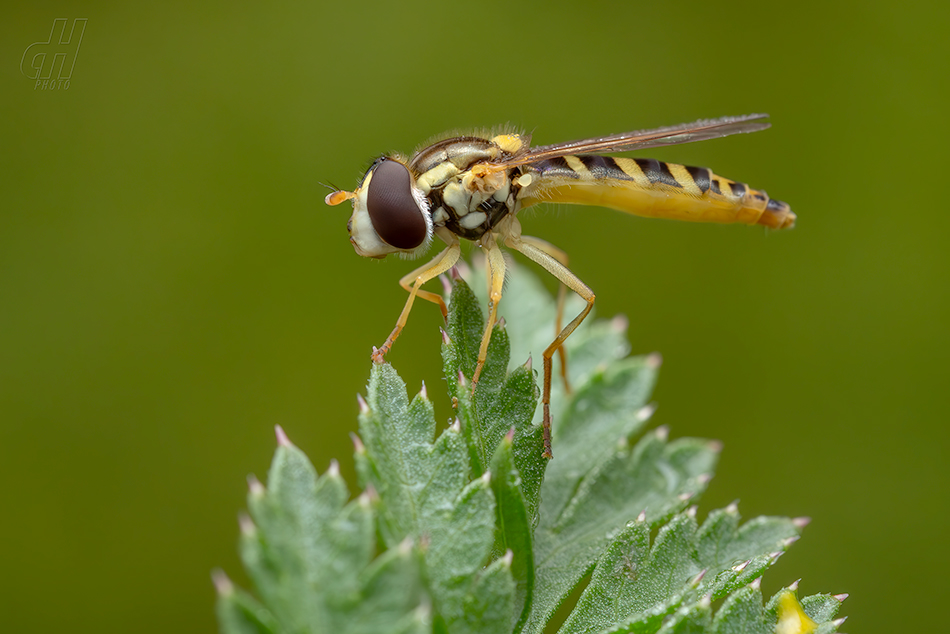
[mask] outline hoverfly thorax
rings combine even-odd
[[[384,157],[376,160],[367,172],[355,192],[335,192],[327,197],[328,204],[337,204],[348,198],[353,199],[353,213],[347,226],[351,242],[358,254],[367,257],[381,258],[391,253],[400,253],[412,257],[427,249],[433,233],[432,221],[428,209],[429,205],[423,192],[417,187],[410,171],[403,163],[395,159]]]

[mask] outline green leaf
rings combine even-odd
[[[402,381],[389,365],[378,365],[372,371],[365,406],[360,416],[360,434],[362,441],[356,452],[357,468],[363,486],[372,486],[379,498],[380,533],[389,547],[408,537],[422,541],[427,583],[440,622],[452,634],[468,631],[467,606],[507,604],[513,602],[514,584],[508,567],[494,571],[493,575],[508,576],[508,584],[482,582],[483,568],[488,562],[494,542],[495,524],[495,505],[488,474],[470,482],[469,458],[459,427],[450,427],[433,440],[436,427],[431,403],[424,391],[409,401]],[[509,596],[489,596],[489,592],[508,592]]]
[[[436,427],[431,403],[425,393],[421,392],[409,403],[404,383],[390,366],[386,364],[372,367],[367,399],[360,415],[360,441],[355,456],[357,470],[362,486],[372,486],[382,501],[379,508],[381,533],[385,544],[392,546],[410,535],[421,536],[433,519],[433,515],[439,515],[452,508],[455,500],[469,481],[469,465],[458,429],[448,429],[433,442]]]
[[[280,443],[270,470],[267,490],[253,479],[247,501],[251,517],[242,521],[241,557],[262,599],[262,608],[241,592],[228,591],[219,584],[219,613],[223,633],[258,632],[413,632],[427,630],[427,603],[418,559],[408,542],[373,559],[375,523],[369,499],[364,495],[347,504],[348,493],[335,464],[320,478],[306,457],[279,432]]]
[[[792,586],[782,589],[771,598],[766,607],[770,617],[770,622],[777,622],[775,634],[812,634],[807,627],[813,627],[813,634],[829,634],[836,631],[844,619],[834,619],[843,601],[847,598],[847,594],[835,596],[824,594],[811,595],[797,602],[797,581]],[[806,622],[803,627],[802,621],[809,618],[811,623]]]
[[[731,594],[724,602],[714,617],[711,629],[712,634],[774,634],[774,625],[766,617],[766,613],[763,607],[761,593],[756,585],[749,585]]]
[[[513,433],[509,433],[504,439],[493,458],[491,467],[492,477],[491,483],[496,502],[496,528],[495,553],[507,552],[512,561],[511,570],[515,585],[514,604],[517,610],[519,627],[527,617],[534,588],[534,569],[532,536],[533,532],[533,523],[521,489],[523,483],[514,462]]]
[[[688,501],[704,489],[716,459],[716,448],[707,442],[687,439],[666,443],[663,430],[648,435],[631,448],[623,438],[615,444],[616,449],[591,473],[578,475],[567,504],[557,513],[542,507],[541,521],[536,534],[537,591],[532,614],[524,631],[538,632],[556,608],[591,569],[602,552],[631,519],[642,513],[652,526],[684,507]],[[541,497],[547,500],[546,487]]]
[[[508,370],[509,340],[506,329],[496,325],[493,330],[486,363],[473,395],[471,386],[485,322],[478,300],[464,281],[458,280],[449,300],[450,307],[446,341],[443,345],[443,363],[450,396],[457,405],[458,416],[468,447],[471,460],[476,469],[487,467],[503,436],[514,429],[514,461],[522,479],[522,489],[529,514],[533,518],[537,511],[541,481],[548,462],[542,456],[543,451],[541,427],[532,423],[539,395],[532,368],[527,364]]]
[[[459,627],[455,630],[474,634],[506,634],[512,631],[512,626],[514,621],[515,583],[512,577],[510,556],[506,556],[493,562],[483,573],[479,575],[464,604]]]
[[[693,510],[677,515],[661,527],[652,548],[649,543],[649,527],[645,519],[629,524],[611,543],[595,567],[591,580],[560,632],[594,632],[625,623],[630,630],[645,631],[660,616],[667,615],[684,604],[696,603],[703,595],[716,600],[758,578],[799,532],[794,521],[783,518],[758,518],[739,528],[738,510],[732,505],[726,509],[712,512],[700,528],[696,525]]]
[[[756,517],[740,527],[737,505],[733,504],[728,507],[711,512],[695,537],[697,555],[706,573],[700,587],[703,592],[709,593],[716,599],[760,577],[799,536],[802,527],[794,520],[778,517]]]
[[[448,395],[457,414],[454,422],[439,432],[426,388],[410,400],[403,382],[390,365],[374,365],[360,413],[354,458],[363,493],[351,501],[335,465],[319,478],[305,456],[282,436],[265,489],[253,480],[248,503],[251,517],[242,521],[241,553],[260,600],[233,587],[222,574],[216,576],[220,629],[227,634],[267,634],[335,632],[433,632],[441,634],[497,634],[550,632],[559,606],[567,613],[561,633],[827,634],[842,623],[833,619],[844,596],[814,595],[798,602],[794,583],[763,605],[758,579],[798,537],[805,521],[760,516],[742,524],[736,504],[710,512],[700,525],[694,504],[711,479],[720,448],[717,442],[687,438],[668,440],[666,427],[644,432],[654,408],[649,401],[660,363],[658,355],[626,358],[625,320],[588,321],[567,340],[570,392],[556,372],[552,395],[554,461],[543,459],[535,366],[521,361],[546,348],[554,336],[554,302],[535,279],[513,265],[500,311],[508,325],[494,324],[487,360],[474,392],[472,382],[485,321],[477,297],[461,279],[453,285],[442,352]],[[566,320],[579,308],[577,302],[567,302]],[[509,351],[514,349],[517,363],[509,365]],[[572,596],[579,596],[575,605],[562,605]],[[471,274],[485,283],[478,267]]]
[[[272,614],[247,593],[234,587],[223,573],[216,573],[215,578],[215,584],[218,590],[217,613],[222,632],[233,634],[272,634],[277,631],[277,623]]]
[[[679,608],[670,618],[666,620],[658,631],[661,634],[702,634],[708,632],[712,621],[710,604],[707,599]]]

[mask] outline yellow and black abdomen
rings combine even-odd
[[[758,224],[777,229],[791,228],[797,218],[786,203],[772,199],[763,191],[752,189],[744,184],[721,177],[706,168],[684,166],[651,159],[625,158],[592,155],[580,156],[567,155],[530,164],[522,168],[523,173],[530,176],[531,184],[523,182],[522,208],[543,202],[582,204],[606,207],[645,217],[665,218],[699,222]]]

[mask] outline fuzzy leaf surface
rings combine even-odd
[[[287,442],[278,447],[269,474],[267,488],[253,483],[248,498],[250,519],[242,525],[241,556],[261,598],[260,604],[244,592],[231,589],[220,591],[218,609],[222,631],[228,634],[311,632],[329,631],[358,634],[373,632],[420,633],[429,630],[429,611],[418,558],[408,543],[373,558],[375,547],[373,511],[366,496],[347,502],[348,492],[335,467],[320,477],[302,451]]]
[[[482,612],[485,622],[504,622],[503,633],[510,625],[514,586],[509,565],[483,570],[489,561],[495,539],[495,503],[488,474],[473,480],[470,466],[470,458],[460,429],[454,425],[435,437],[436,426],[431,400],[422,392],[410,401],[404,384],[390,365],[373,366],[367,393],[366,408],[360,415],[360,435],[362,443],[356,453],[357,470],[362,484],[375,489],[379,500],[380,532],[386,545],[392,546],[407,538],[424,543],[425,576],[438,621],[451,634],[472,633],[471,610]],[[508,606],[503,619],[498,614],[499,606]]]
[[[448,341],[443,344],[443,365],[450,396],[457,405],[457,413],[473,464],[487,469],[503,436],[513,429],[514,464],[520,474],[525,501],[531,518],[537,513],[540,485],[548,461],[542,457],[543,448],[540,425],[532,424],[539,394],[533,371],[523,364],[508,370],[510,342],[506,328],[496,325],[493,329],[485,365],[473,394],[471,381],[476,367],[478,353],[485,326],[485,320],[479,301],[466,283],[458,279],[449,298]]]
[[[593,571],[591,580],[561,630],[562,634],[596,632],[627,622],[634,631],[649,631],[647,624],[659,615],[666,615],[707,595],[712,599],[718,599],[760,577],[800,532],[793,521],[785,518],[756,518],[739,528],[739,513],[734,506],[712,512],[701,526],[697,525],[693,512],[679,513],[661,527],[654,542],[650,545],[648,521],[630,523],[610,544]]]

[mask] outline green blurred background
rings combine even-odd
[[[411,263],[359,259],[346,239],[347,209],[324,207],[322,181],[350,188],[378,153],[411,150],[434,133],[508,123],[533,131],[537,144],[754,111],[772,114],[772,130],[647,153],[657,158],[710,167],[790,202],[800,219],[794,232],[643,220],[600,209],[560,207],[525,214],[524,229],[569,251],[575,271],[596,290],[598,315],[628,314],[633,351],[663,353],[656,419],[674,434],[720,438],[726,450],[701,512],[740,498],[742,514],[811,515],[813,524],[764,581],[768,592],[801,576],[803,592],[849,592],[847,632],[916,631],[946,620],[929,601],[946,576],[948,311],[947,83],[947,5],[882,2],[866,3],[482,3],[450,4],[287,3],[47,3],[6,8],[0,26],[0,477],[2,481],[0,605],[4,632],[215,632],[210,570],[218,565],[246,585],[236,554],[237,514],[244,504],[246,473],[265,474],[274,447],[273,424],[280,423],[322,471],[335,456],[353,483],[348,432],[355,430],[356,396],[368,378],[370,348],[388,335],[406,295],[395,283]],[[68,90],[38,90],[18,67],[26,47],[45,38],[56,17],[89,18]],[[423,303],[390,357],[414,391],[423,379],[440,394],[439,311]]]

